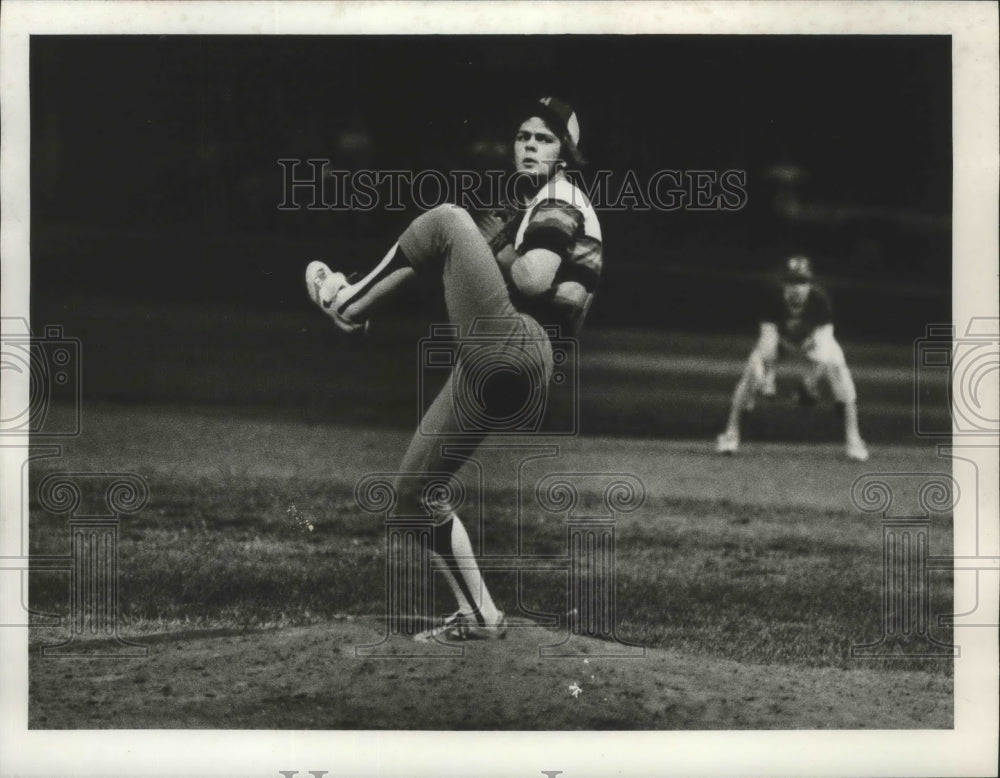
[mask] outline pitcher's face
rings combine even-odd
[[[519,173],[530,173],[544,180],[551,178],[556,172],[561,152],[561,142],[540,117],[531,117],[521,124],[515,137],[514,152],[515,171]]]

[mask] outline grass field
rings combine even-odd
[[[305,342],[297,315],[271,315],[247,322],[229,311],[215,317],[209,338],[197,337],[210,317],[194,307],[180,313],[97,307],[68,313],[67,335],[80,335],[84,346],[83,434],[67,443],[60,458],[35,463],[32,484],[51,471],[135,472],[147,479],[152,499],[139,515],[122,520],[119,542],[121,634],[151,647],[147,659],[87,659],[72,664],[31,653],[30,723],[39,728],[134,727],[597,729],[951,727],[952,717],[950,658],[853,658],[850,646],[876,641],[881,633],[882,531],[878,515],[864,514],[850,501],[851,486],[864,473],[949,473],[949,462],[912,438],[912,388],[906,348],[870,345],[853,349],[859,386],[872,399],[862,418],[874,458],[864,465],[843,460],[831,413],[800,410],[784,399],[755,413],[743,454],[729,459],[715,456],[711,444],[747,343],[685,336],[594,332],[581,367],[583,436],[539,438],[481,452],[481,483],[466,469],[472,494],[463,515],[484,555],[532,554],[566,554],[566,523],[537,504],[530,484],[548,472],[630,473],[642,482],[647,496],[642,508],[617,520],[617,633],[647,649],[643,659],[599,658],[607,644],[587,642],[595,667],[539,657],[538,648],[567,626],[533,627],[529,613],[566,614],[564,574],[491,572],[487,580],[516,627],[506,642],[472,647],[456,663],[398,657],[396,662],[354,656],[353,646],[379,640],[385,604],[385,526],[356,506],[353,487],[365,474],[393,470],[410,434],[397,419],[415,412],[413,381],[388,380],[404,367],[371,364],[360,349],[333,341],[339,373],[313,350],[298,353],[289,344]],[[65,517],[49,515],[32,500],[30,541],[33,554],[66,554],[69,548]],[[37,571],[30,576],[30,604],[37,611],[66,614],[68,575]],[[494,706],[436,706],[435,701],[487,678]],[[934,572],[930,592],[932,614],[953,612],[951,575]],[[951,515],[931,516],[931,553],[952,547]],[[527,445],[556,446],[559,456],[527,466],[521,487],[515,479]],[[37,626],[32,645],[59,641],[65,629]],[[564,693],[570,680],[585,689],[579,700]],[[948,629],[933,626],[934,638],[948,643]],[[380,356],[397,354],[375,339]]]

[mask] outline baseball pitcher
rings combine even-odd
[[[502,351],[497,353],[498,364],[509,357],[531,363],[541,383],[529,388],[543,399],[553,370],[552,350],[546,325],[555,326],[563,337],[576,334],[593,300],[602,264],[602,238],[597,216],[586,197],[565,175],[567,167],[581,165],[579,124],[572,107],[553,97],[531,103],[517,119],[513,159],[515,176],[528,186],[524,199],[477,220],[461,207],[446,204],[414,218],[379,264],[354,284],[319,260],[309,263],[305,282],[312,301],[345,332],[362,332],[378,309],[390,304],[400,290],[420,277],[442,284],[449,322],[459,328],[460,336],[470,336],[476,323],[488,321]],[[401,479],[397,484],[398,500],[431,512],[437,519],[432,543],[434,563],[453,592],[458,608],[440,624],[416,637],[424,641],[435,637],[456,640],[504,638],[506,631],[505,614],[495,605],[476,562],[464,523],[449,506],[427,504],[419,478]],[[462,357],[426,413],[403,458],[399,471],[407,473],[457,472],[462,462],[442,456],[444,446],[479,444],[489,429],[470,431],[455,414],[471,387],[461,379]]]

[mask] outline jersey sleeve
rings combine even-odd
[[[563,200],[550,199],[539,202],[530,215],[519,250],[522,254],[532,249],[543,248],[556,253],[562,261],[554,277],[552,287],[541,302],[548,310],[538,313],[540,319],[560,324],[566,334],[575,334],[579,329],[592,301],[600,277],[603,260],[602,242],[598,237],[586,234],[584,214],[577,208]]]
[[[583,216],[581,212],[568,203],[550,198],[539,203],[533,209],[528,222],[520,249],[521,253],[536,248],[544,248],[559,254],[562,259],[566,260],[577,238],[583,234]]]

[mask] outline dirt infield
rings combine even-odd
[[[413,729],[423,730],[868,729],[948,728],[952,723],[950,679],[919,673],[789,668],[746,664],[652,649],[635,658],[608,657],[608,643],[577,638],[571,658],[539,657],[539,647],[560,641],[560,635],[539,627],[513,625],[506,641],[467,644],[464,657],[355,657],[355,647],[379,642],[384,636],[377,619],[342,619],[322,626],[242,633],[184,632],[146,636],[150,651],[148,659],[41,659],[33,651],[30,694],[33,701],[29,725],[34,728]],[[395,637],[383,649],[408,653],[415,644]]]

